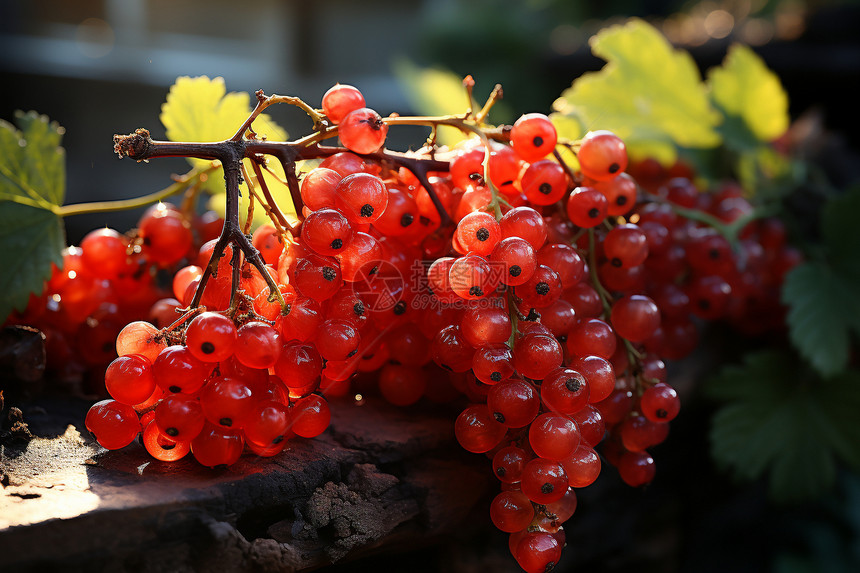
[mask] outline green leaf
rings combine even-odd
[[[808,262],[798,266],[787,275],[783,286],[782,299],[789,308],[787,319],[790,339],[801,354],[823,377],[832,376],[844,370],[848,361],[851,330],[860,334],[860,304],[857,300],[857,294],[860,290],[860,283],[851,280],[826,263],[818,262]]]
[[[860,378],[854,373],[827,380],[818,379],[789,356],[776,352],[764,352],[747,356],[743,365],[726,367],[706,385],[706,392],[712,397],[726,403],[714,414],[710,436],[712,454],[718,465],[731,470],[739,478],[751,480],[768,473],[771,496],[780,501],[791,501],[811,498],[819,495],[833,484],[836,473],[835,460],[837,456],[854,467],[860,467],[860,425],[856,424],[856,412],[860,405]]]
[[[31,293],[38,293],[42,291],[45,282],[51,275],[51,262],[61,268],[63,263],[62,252],[65,246],[64,228],[60,217],[52,211],[8,201],[0,202],[0,267],[3,271],[0,275],[0,314],[4,321],[14,308],[21,311],[26,307]]]
[[[64,228],[59,212],[65,193],[65,154],[60,144],[64,130],[55,122],[50,122],[48,118],[32,111],[28,113],[16,112],[15,117],[19,129],[4,121],[0,121],[0,269],[0,319],[5,320],[14,309],[24,310],[31,294],[40,292],[51,273],[51,262],[62,267],[62,251],[65,246]]]
[[[16,112],[15,119],[20,130],[8,122],[0,120],[0,200],[11,201],[51,210],[62,204],[65,194],[65,176],[64,151],[60,145],[64,129],[55,122],[50,122],[47,117],[32,111],[27,113]]]
[[[782,299],[789,308],[787,319],[791,341],[802,355],[824,376],[832,376],[844,370],[848,363],[853,336],[860,336],[860,299],[856,296],[860,289],[860,252],[857,248],[856,231],[856,213],[860,212],[860,187],[827,201],[821,212],[822,243],[824,256],[823,260],[805,263],[792,270],[787,276],[783,286]]]
[[[193,77],[178,77],[171,89],[161,110],[160,119],[165,127],[168,140],[175,141],[208,142],[226,140],[233,136],[252,111],[250,94],[242,92],[227,92],[223,78]],[[269,189],[285,215],[295,221],[295,212],[285,180],[283,168],[277,160],[268,163],[277,176],[264,172],[264,177]],[[254,130],[260,138],[265,138],[271,141],[286,141],[287,133],[266,114],[260,114],[253,123]],[[225,194],[224,176],[222,168],[212,172],[204,185],[205,189],[213,195]],[[244,182],[241,186],[240,213],[247,212],[248,192]],[[223,198],[214,197],[210,202],[211,207],[223,215],[225,210]],[[269,221],[263,210],[258,205],[254,214],[254,225]],[[207,160],[188,158],[189,163],[195,167],[205,167],[211,163]],[[245,159],[244,163],[249,174],[253,173],[250,160]]]
[[[731,46],[721,66],[709,69],[707,81],[714,106],[724,114],[725,120],[719,129],[727,146],[738,151],[754,149],[762,142],[770,142],[784,133],[788,128],[790,121],[788,110],[788,97],[779,79],[766,65],[763,60],[748,47],[736,44]]]
[[[409,103],[419,114],[433,116],[466,113],[466,93],[463,83],[463,79],[452,72],[439,68],[422,68],[404,58],[396,61],[394,65],[394,74],[403,89]],[[466,135],[456,129],[442,127],[437,134],[437,141],[442,144],[452,146],[458,142],[466,139]]]
[[[587,73],[575,80],[554,104],[556,111],[575,117],[587,129],[609,129],[624,139],[632,159],[655,157],[663,163],[673,163],[677,156],[676,146],[695,148],[708,148],[718,146],[721,140],[717,127],[721,120],[719,113],[711,107],[706,89],[695,63],[687,52],[673,49],[670,43],[654,27],[639,19],[631,19],[626,24],[613,26],[603,30],[590,40],[593,53],[608,62],[599,72]]]

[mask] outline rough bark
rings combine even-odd
[[[492,476],[483,460],[456,450],[450,413],[430,414],[392,408],[373,402],[363,405],[333,404],[331,428],[315,440],[295,439],[284,452],[270,459],[247,453],[230,468],[213,470],[200,466],[191,457],[168,464],[153,460],[138,443],[111,453],[84,439],[73,426],[57,438],[35,438],[25,445],[5,448],[0,456],[0,477],[4,486],[0,498],[0,570],[223,571],[302,571],[383,551],[425,546],[458,529],[489,489]]]

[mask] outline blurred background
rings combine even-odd
[[[336,82],[354,84],[379,113],[412,113],[408,89],[397,73],[403,62],[475,76],[480,102],[497,82],[505,86],[504,100],[494,111],[496,121],[512,121],[523,112],[548,111],[554,99],[581,73],[602,68],[603,62],[589,53],[588,38],[601,28],[635,15],[655,24],[674,43],[690,52],[702,71],[721,62],[732,42],[748,43],[779,76],[788,92],[793,119],[814,109],[845,148],[860,148],[860,116],[851,78],[860,79],[860,2],[819,0],[710,0],[706,1],[630,0],[417,0],[410,2],[387,0],[205,0],[1,0],[0,11],[0,118],[10,120],[15,109],[37,110],[66,127],[67,203],[144,195],[169,185],[169,175],[189,169],[183,160],[159,160],[147,166],[117,160],[112,150],[112,135],[147,126],[156,138],[165,138],[158,114],[169,88],[180,75],[224,77],[228,90],[298,95],[316,107],[323,93]],[[582,511],[571,523],[566,561],[593,571],[763,571],[856,571],[860,559],[860,481],[846,474],[830,498],[790,509],[767,504],[763,482],[739,488],[713,470],[706,446],[710,405],[695,402],[675,424],[668,445],[655,450],[662,465],[657,481],[645,492],[621,488],[614,473],[581,497]],[[474,556],[484,550],[503,554],[499,567],[510,567],[503,535],[492,531],[440,552],[434,549],[411,561],[415,571],[430,571],[451,559],[459,559],[458,571],[480,570],[489,563]],[[121,231],[135,225],[141,211],[67,218],[68,243],[76,243],[88,231],[107,222]],[[294,138],[311,129],[305,115],[284,105],[271,112]],[[424,142],[405,131],[392,130],[389,146],[399,150]],[[395,556],[388,571],[402,568],[403,560]]]
[[[602,27],[630,16],[646,17],[673,42],[691,52],[702,70],[719,63],[732,42],[751,44],[786,84],[794,117],[814,107],[822,109],[826,125],[844,134],[856,147],[859,131],[854,92],[846,87],[846,79],[860,76],[860,4],[827,0],[586,1],[550,0],[417,0],[413,2],[328,0],[217,0],[176,2],[167,0],[3,0],[0,9],[0,118],[10,120],[15,109],[40,111],[64,126],[68,165],[68,202],[135,196],[166,187],[169,173],[187,170],[182,160],[160,162],[148,169],[117,161],[112,152],[112,135],[146,126],[157,138],[165,135],[157,116],[169,87],[179,75],[223,76],[228,90],[298,95],[317,107],[324,91],[336,82],[359,85],[370,105],[382,113],[411,113],[407,95],[393,70],[403,61],[475,76],[479,100],[500,82],[506,93],[494,116],[495,121],[511,121],[523,112],[548,111],[553,100],[582,72],[599,69],[604,63],[590,54],[587,39]],[[294,136],[310,129],[305,117],[294,109],[276,109],[275,117]],[[68,220],[69,241],[77,241],[88,230],[105,222],[85,215]],[[395,129],[391,147],[405,147],[417,141],[410,133]],[[129,213],[112,223],[119,228],[131,227],[140,213]]]

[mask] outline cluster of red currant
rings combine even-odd
[[[392,404],[407,406],[424,397],[447,402],[464,393],[470,402],[455,421],[455,435],[464,449],[489,456],[502,490],[489,507],[493,524],[510,535],[510,551],[525,571],[545,572],[558,562],[564,542],[563,523],[576,511],[576,489],[593,483],[602,468],[597,445],[625,482],[635,487],[652,481],[656,467],[647,449],[663,441],[680,406],[676,392],[667,382],[664,360],[685,357],[696,345],[698,320],[726,319],[761,326],[781,321],[779,306],[765,304],[799,256],[785,245],[785,231],[776,220],[758,220],[735,186],[703,194],[676,169],[667,171],[648,163],[629,166],[624,142],[607,131],[590,132],[578,142],[561,141],[547,116],[528,113],[507,129],[487,126],[477,118],[422,119],[435,128],[449,124],[476,135],[447,151],[428,146],[412,156],[433,160],[433,169],[411,170],[382,152],[389,124],[408,123],[410,118],[381,118],[354,87],[337,85],[323,96],[318,138],[338,136],[346,149],[330,148],[322,162],[303,177],[293,199],[302,201],[300,225],[286,230],[277,221],[256,230],[251,241],[266,267],[214,239],[201,247],[195,263],[178,269],[172,281],[174,298],[161,300],[152,309],[153,324],[134,321],[119,333],[115,345],[119,356],[106,370],[105,385],[112,398],[91,407],[86,426],[106,448],[124,447],[142,431],[145,447],[158,460],[173,461],[191,452],[205,466],[235,463],[245,446],[262,457],[279,454],[290,436],[314,437],[326,429],[330,416],[325,398],[347,394],[357,373],[374,373],[380,394]],[[102,234],[93,255],[101,268],[125,269],[129,245]],[[175,258],[158,263],[176,263],[188,253],[189,245],[169,249]],[[561,147],[574,152],[578,163],[571,168],[557,151]],[[140,236],[150,247],[158,241],[142,221]]]
[[[195,255],[202,243],[219,234],[224,221],[212,211],[199,216],[188,216],[170,204],[158,203],[146,211],[140,219],[136,229],[126,234],[107,228],[92,231],[83,238],[80,245],[67,247],[63,254],[62,269],[53,267],[51,276],[41,293],[33,294],[26,309],[9,317],[7,323],[29,325],[40,329],[46,336],[48,374],[51,379],[69,384],[83,383],[81,390],[90,393],[102,393],[104,368],[116,355],[115,340],[123,326],[134,320],[150,317],[160,325],[159,317],[167,317],[171,323],[176,317],[174,310],[179,304],[155,303],[164,298],[164,292],[156,277],[158,270]]]

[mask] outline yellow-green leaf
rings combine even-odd
[[[686,52],[674,49],[658,30],[640,19],[631,19],[627,23],[606,28],[590,39],[592,52],[608,62],[600,71],[587,73],[576,79],[554,104],[556,111],[577,118],[586,130],[607,129],[613,131],[626,141],[629,153],[634,159],[655,156],[664,163],[672,163],[678,155],[674,147],[707,148],[718,146],[721,141],[717,128],[721,120],[720,115],[710,104],[707,91],[692,57]]]
[[[394,66],[394,72],[403,89],[409,103],[419,114],[435,116],[464,113],[467,101],[465,89],[461,78],[452,72],[439,68],[422,68],[405,59],[399,59]],[[437,141],[441,144],[451,146],[467,137],[457,129],[443,127],[438,130]]]
[[[748,47],[741,45],[733,45],[729,50],[721,66],[709,70],[708,83],[714,105],[727,117],[722,130],[726,142],[741,146],[745,144],[744,140],[750,135],[755,140],[751,143],[771,141],[783,134],[789,126],[788,97],[779,79],[766,65],[763,60]]]
[[[219,77],[212,79],[205,76],[192,77],[178,77],[171,88],[163,105],[160,118],[166,129],[167,138],[173,141],[209,142],[224,141],[233,135],[252,112],[251,96],[243,92],[227,92],[224,80]],[[295,213],[288,189],[284,183],[285,177],[283,169],[278,161],[273,160],[268,163],[277,176],[264,173],[265,180],[278,205],[287,217],[295,220]],[[260,138],[265,138],[270,141],[286,141],[287,132],[265,114],[260,114],[253,123],[254,130]],[[205,185],[206,190],[215,195],[210,202],[210,206],[224,215],[224,198],[216,196],[225,191],[223,171],[219,169],[211,174]],[[247,213],[248,191],[244,183],[240,186],[240,213]],[[259,204],[254,212],[254,226],[269,221]],[[192,166],[199,167],[207,165],[209,161],[190,158]],[[243,162],[249,174],[253,173],[248,159]]]
[[[60,144],[64,130],[57,122],[51,122],[48,118],[33,111],[26,113],[19,111],[14,114],[18,127],[0,119],[0,200],[7,200],[43,209],[52,210],[63,203],[65,192],[65,153]]]

